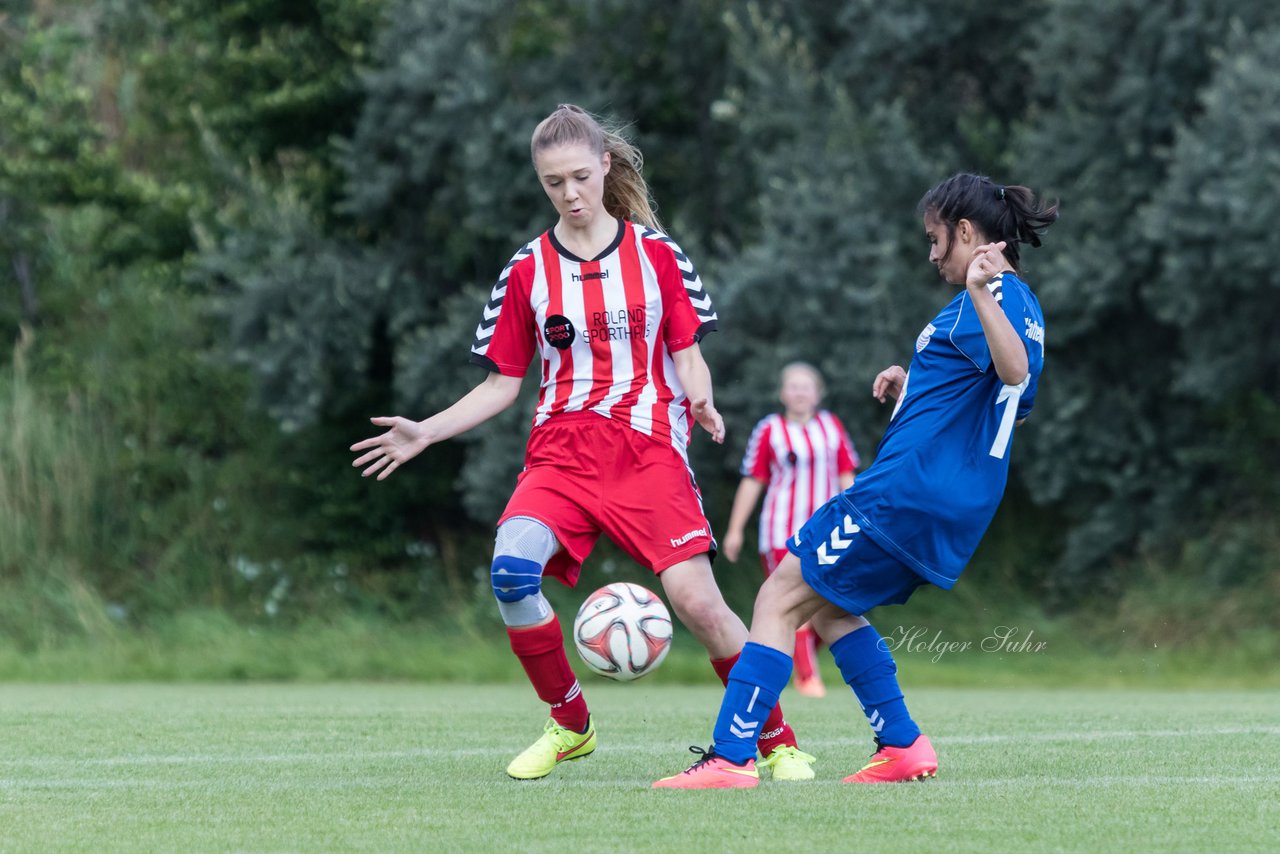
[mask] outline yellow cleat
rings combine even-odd
[[[507,768],[508,775],[515,779],[526,780],[538,779],[547,776],[560,762],[580,759],[592,753],[598,744],[593,720],[589,717],[586,732],[579,733],[561,726],[552,719],[547,722],[543,735],[528,748],[513,759]]]
[[[815,757],[800,750],[795,746],[784,745],[776,748],[765,758],[758,763],[758,768],[770,770],[774,781],[805,781],[814,779],[815,775],[811,765],[816,761]]]

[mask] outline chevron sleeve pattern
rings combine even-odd
[[[718,329],[718,318],[710,296],[692,262],[675,241],[660,232],[647,228],[642,231],[646,251],[659,273],[667,308],[665,321],[667,325],[666,342],[672,353],[698,342],[708,333]]]
[[[492,289],[489,300],[484,307],[471,349],[470,362],[505,375],[523,377],[537,348],[537,337],[532,309],[528,299],[526,279],[519,275],[522,267],[531,267],[536,240],[519,249],[504,268]]]

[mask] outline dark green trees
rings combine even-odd
[[[1268,81],[1266,37],[1244,37],[1266,23],[1266,11],[1221,0],[1202,0],[1169,6],[1154,16],[1146,3],[1051,3],[1034,41],[1035,95],[1018,151],[1019,171],[1063,199],[1063,216],[1044,259],[1031,260],[1049,322],[1043,412],[1028,428],[1040,452],[1025,461],[1034,493],[1041,501],[1061,505],[1071,516],[1064,565],[1078,572],[1102,567],[1139,545],[1156,549],[1185,536],[1206,536],[1209,520],[1225,510],[1223,486],[1231,479],[1223,427],[1239,415],[1231,410],[1260,392],[1275,401],[1275,378],[1256,371],[1247,380],[1231,367],[1264,363],[1253,323],[1265,316],[1257,300],[1276,280],[1256,263],[1240,270],[1231,257],[1249,258],[1267,242],[1254,217],[1264,196],[1274,196],[1276,168],[1264,154],[1251,154],[1275,127],[1275,109],[1256,105]],[[1265,416],[1243,430],[1267,430]]]

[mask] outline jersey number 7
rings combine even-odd
[[[998,408],[1002,403],[1004,406],[996,436],[989,452],[990,456],[1001,459],[1005,456],[1016,419],[1018,405],[1022,394],[1029,385],[1030,379],[1029,374],[1020,385],[1003,385],[995,404]]]

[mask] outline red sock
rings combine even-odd
[[[512,649],[519,659],[539,697],[551,706],[550,715],[559,725],[580,732],[585,731],[589,717],[589,711],[577,679],[568,663],[560,624],[554,614],[549,623],[533,627],[507,628]]]
[[[760,755],[766,757],[779,746],[798,746],[796,737],[790,725],[785,722],[780,702],[774,708],[763,725],[757,744]],[[739,657],[738,653],[723,659],[712,659],[711,663],[721,682],[727,686],[729,674]]]
[[[797,680],[807,680],[817,676],[816,647],[816,634],[809,627],[803,627],[796,632],[796,641],[794,659],[794,671]]]

